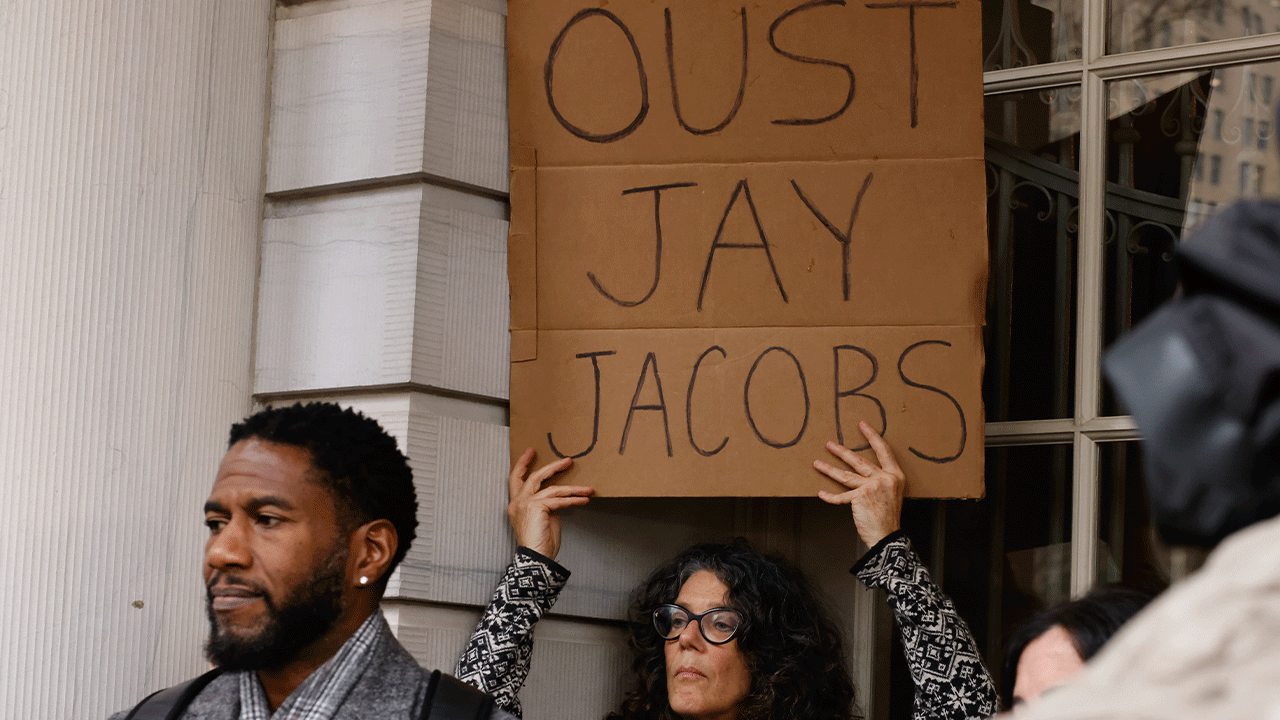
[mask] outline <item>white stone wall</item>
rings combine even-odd
[[[0,414],[0,555],[6,565],[0,585],[0,716],[8,718],[98,718],[201,670],[204,617],[200,563],[203,535],[201,508],[230,423],[250,409],[252,327],[260,220],[271,1],[267,0],[42,0],[0,3]]]
[[[389,587],[385,609],[402,642],[427,666],[451,669],[513,548],[506,521],[508,318],[506,261],[507,195],[505,5],[498,0],[311,0],[281,7],[277,15],[254,389],[260,400],[331,399],[360,409],[383,422],[410,454],[419,491],[419,538]],[[566,517],[561,561],[575,573],[551,617],[539,625],[532,673],[523,695],[526,718],[599,718],[618,705],[628,662],[620,628],[629,590],[653,567],[692,542],[744,534],[761,546],[791,555],[812,573],[838,607],[857,648],[871,648],[874,601],[846,571],[858,553],[848,514],[811,500],[598,499]],[[869,663],[858,664],[864,699],[869,695]]]

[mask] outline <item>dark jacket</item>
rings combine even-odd
[[[431,673],[423,668],[394,637],[387,637],[379,646],[373,658],[335,716],[336,720],[407,720],[419,718]],[[183,720],[237,720],[240,713],[238,674],[228,673],[218,677],[197,696],[182,716]],[[495,708],[491,720],[515,720],[507,713]],[[128,710],[112,715],[111,720],[123,720]]]

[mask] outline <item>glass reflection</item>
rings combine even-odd
[[[1161,0],[1111,0],[1108,6],[1108,52],[1117,53],[1180,46],[1217,40],[1280,32],[1280,3],[1273,0],[1255,0],[1229,4],[1224,0],[1183,0],[1172,2]]]
[[[1074,388],[1074,319],[1079,180],[1077,161],[1080,93],[1078,86],[986,97],[988,201],[988,219],[991,278],[988,288],[987,361],[983,390],[988,421],[998,421],[1071,417]]]
[[[1104,343],[1109,345],[1175,293],[1177,276],[1172,254],[1178,242],[1223,207],[1238,199],[1280,192],[1280,160],[1274,146],[1275,121],[1272,106],[1280,63],[1271,62],[1198,70],[1114,82],[1108,85],[1108,174],[1104,236],[1105,248]],[[1124,414],[1107,387],[1103,399],[1103,414]]]
[[[1151,522],[1147,501],[1141,445],[1138,441],[1102,443],[1099,447],[1099,504],[1097,582],[1119,582],[1132,587],[1157,592],[1192,573],[1203,564],[1206,553],[1198,549],[1170,546],[1161,541]]]
[[[983,2],[984,72],[1075,59],[1081,58],[1082,0],[1002,0],[1002,2]]]
[[[1110,0],[1107,4],[1107,52],[1113,54],[1179,46],[1280,32],[1280,0],[1249,0],[1229,4],[1223,0]],[[1082,0],[1001,0],[983,3],[984,71],[990,71],[1077,59],[1081,57],[1084,4]]]

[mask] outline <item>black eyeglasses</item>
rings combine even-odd
[[[729,642],[743,625],[743,619],[738,612],[725,608],[712,608],[700,614],[694,614],[677,604],[660,605],[653,613],[653,624],[659,635],[665,640],[672,640],[679,636],[688,624],[696,621],[701,634],[706,641],[715,645],[721,645]]]

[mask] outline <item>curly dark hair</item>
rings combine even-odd
[[[757,553],[743,538],[727,544],[700,544],[689,548],[656,570],[633,592],[629,617],[629,645],[633,653],[632,669],[638,683],[625,697],[620,711],[610,714],[609,720],[679,720],[668,702],[664,648],[666,642],[655,632],[651,617],[657,605],[674,602],[682,586],[696,571],[709,570],[728,588],[727,605],[742,615],[744,623],[736,638],[751,676],[751,687],[740,708],[739,720],[851,720],[854,715],[855,692],[846,661],[841,634],[799,570],[778,558]]]
[[[376,519],[387,519],[395,527],[398,543],[391,564],[382,579],[383,584],[405,556],[416,535],[418,503],[408,458],[399,449],[395,440],[374,420],[356,411],[331,403],[315,402],[261,410],[231,427],[228,448],[249,437],[308,450],[318,479],[333,497],[343,530],[347,531]]]

